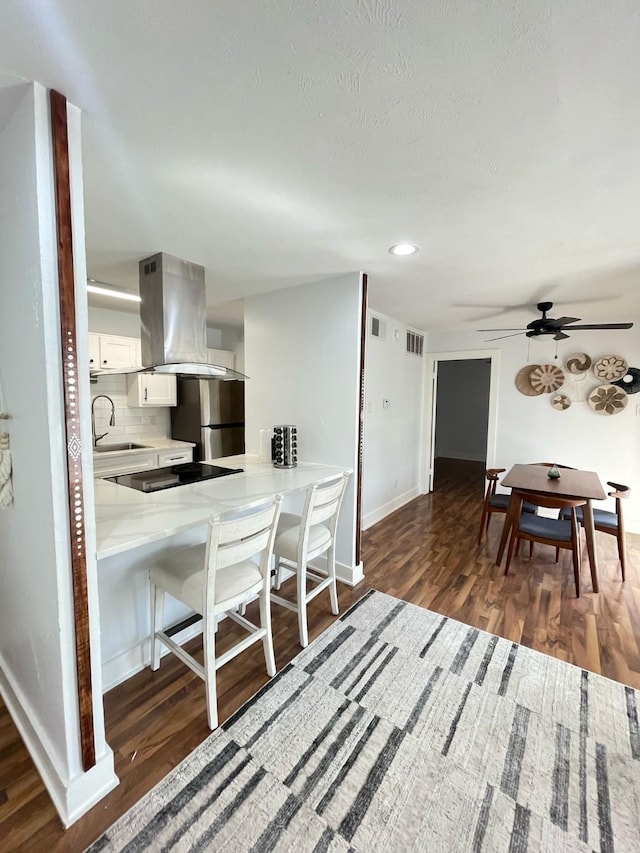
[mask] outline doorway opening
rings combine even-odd
[[[449,483],[457,477],[477,479],[483,485],[485,468],[495,465],[495,450],[499,351],[475,351],[468,352],[432,354],[428,356],[427,367],[431,378],[428,397],[427,436],[428,454],[427,491],[436,491],[440,483]]]

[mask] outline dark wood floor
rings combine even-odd
[[[340,588],[340,609],[346,609],[372,587],[628,684],[640,689],[640,536],[629,536],[630,562],[626,584],[621,583],[614,538],[598,534],[601,593],[592,595],[587,563],[582,572],[582,596],[576,600],[568,551],[556,566],[552,549],[537,545],[533,560],[515,558],[508,578],[494,564],[502,518],[493,517],[489,538],[479,547],[475,546],[483,484],[483,466],[443,459],[437,470],[435,493],[415,500],[363,534],[364,580],[357,588]],[[171,655],[156,674],[146,670],[105,695],[106,738],[114,750],[119,786],[67,832],[63,831],[54,809],[4,707],[0,704],[0,851],[81,851],[208,735],[203,684]],[[260,644],[219,671],[219,715],[222,722],[267,680]],[[296,615],[274,606],[274,643],[279,669],[298,653]],[[327,595],[320,595],[310,606],[310,637],[315,637],[332,622]],[[222,648],[235,637],[235,625],[223,623],[218,637]]]

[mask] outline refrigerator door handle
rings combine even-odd
[[[242,427],[246,426],[244,421],[238,421],[236,422],[231,422],[211,424],[207,424],[203,425],[203,429],[207,429],[216,430],[228,428]]]

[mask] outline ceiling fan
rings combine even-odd
[[[557,341],[570,338],[564,331],[608,329],[629,329],[633,327],[633,322],[619,323],[583,324],[578,326],[573,324],[580,322],[580,318],[570,317],[562,317],[555,319],[547,317],[547,312],[553,308],[553,302],[539,302],[536,307],[542,314],[542,318],[534,320],[521,329],[481,329],[480,332],[508,332],[512,333],[487,340],[491,341],[522,334],[530,338],[548,335]]]

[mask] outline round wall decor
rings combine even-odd
[[[604,384],[595,388],[588,397],[589,406],[599,415],[613,415],[622,411],[628,405],[628,397],[626,393],[615,385],[609,384]]]
[[[585,373],[592,366],[592,360],[586,353],[580,352],[569,354],[564,365],[568,373],[576,375]]]
[[[586,401],[590,391],[594,389],[593,379],[586,373],[580,374],[566,374],[564,383],[562,387],[562,394],[568,397],[573,402],[582,402]]]
[[[634,394],[640,392],[640,369],[632,367],[629,367],[625,375],[611,384],[613,384],[623,389],[628,394]]]
[[[593,364],[593,371],[597,378],[609,382],[621,379],[627,373],[628,365],[627,361],[621,356],[615,355],[605,355]]]
[[[563,385],[565,378],[563,371],[554,365],[550,364],[543,364],[532,371],[530,379],[531,385],[537,393],[552,393],[556,391]]]
[[[525,396],[537,396],[543,393],[541,390],[534,389],[531,383],[531,373],[540,367],[540,365],[534,364],[533,365],[529,365],[521,369],[516,376],[515,383],[517,390]]]
[[[571,399],[567,395],[563,394],[557,394],[551,398],[551,403],[552,407],[557,410],[563,411],[570,407],[571,403]]]

